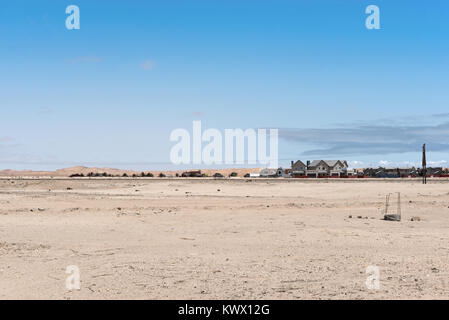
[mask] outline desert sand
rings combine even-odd
[[[0,186],[0,299],[408,299],[449,299],[449,180],[430,180],[425,186],[417,180],[297,179],[38,179],[1,178]],[[394,222],[382,220],[385,193],[402,192],[402,222]],[[67,290],[66,285],[66,268],[72,264],[80,268],[81,290]],[[380,271],[380,289],[367,289],[367,266],[378,266]]]

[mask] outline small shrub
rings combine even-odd
[[[82,174],[75,173],[77,174],[72,174],[68,177],[72,177],[70,178],[75,177],[84,177],[84,174],[80,173]]]

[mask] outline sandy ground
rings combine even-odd
[[[7,299],[236,299],[348,299],[449,298],[449,181],[432,180],[425,186],[416,181],[317,180],[284,179],[168,180],[157,179],[113,180],[15,180],[1,179],[0,184],[0,299]],[[390,222],[381,220],[385,194],[389,192],[401,192],[403,222]],[[81,289],[72,291],[66,290],[66,266],[75,265],[80,269]],[[380,271],[380,290],[371,290],[366,287],[367,266],[378,266]],[[422,221],[410,221],[411,216],[419,216]]]

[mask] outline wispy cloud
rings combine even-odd
[[[404,115],[400,117],[387,117],[356,121],[341,123],[337,123],[333,126],[338,127],[345,127],[368,126],[381,124],[384,126],[391,126],[395,127],[400,126],[411,126],[415,125],[419,123],[421,126],[426,125],[435,125],[438,120],[440,123],[449,121],[449,113],[437,113],[439,114],[419,115]]]
[[[306,129],[290,128],[280,129],[279,134],[280,138],[290,141],[312,145],[314,146],[303,152],[303,155],[380,155],[411,152],[419,151],[423,143],[427,143],[429,147],[432,151],[449,151],[449,120],[439,124],[430,124],[422,125],[414,117],[409,119],[403,118],[396,121],[402,121],[402,125],[384,125],[385,121],[377,120],[370,124],[366,123],[360,124],[351,123],[346,125],[342,124],[334,128],[310,128]],[[438,119],[447,118],[447,115],[432,115]],[[379,126],[377,123],[383,123]]]
[[[155,66],[155,64],[153,60],[148,59],[144,61],[141,65],[142,69],[147,70],[152,70]]]
[[[427,165],[434,166],[438,167],[442,166],[446,166],[448,162],[447,160],[439,160],[437,161],[428,161]]]
[[[402,168],[409,167],[420,167],[422,162],[418,161],[394,161],[382,160],[377,162],[371,163],[372,167],[378,167],[376,166],[385,167],[398,167]],[[444,160],[439,160],[435,161],[428,161],[427,164],[430,167],[444,167],[447,165],[448,161]],[[367,167],[365,166],[367,165],[362,163],[362,165],[358,164],[359,165],[354,165],[354,167]]]

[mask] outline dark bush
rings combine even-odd
[[[80,173],[82,174],[75,173],[77,174],[73,174],[68,177],[84,177],[84,174]]]

